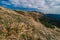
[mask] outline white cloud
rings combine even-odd
[[[20,6],[29,7],[36,8],[45,6],[45,1],[43,0],[37,0],[39,1],[35,0],[10,0],[11,3],[15,5],[13,6]]]
[[[8,5],[13,4],[15,8],[16,7],[22,7],[20,6],[25,7],[32,8],[36,8],[43,11],[43,12],[48,13],[53,13],[60,12],[60,11],[56,11],[60,9],[60,0],[9,0],[10,4],[9,3],[7,4],[6,2],[4,3]],[[3,0],[3,2],[4,2],[4,1]]]
[[[52,14],[52,13],[56,14],[60,14],[60,6],[55,6],[49,9],[47,9],[49,10],[45,12],[50,13]]]

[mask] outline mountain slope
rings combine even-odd
[[[51,29],[53,28],[48,28],[48,25],[47,27],[40,22],[40,18],[45,15],[43,15],[43,14],[35,12],[19,11],[14,10],[16,11],[12,10],[11,10],[1,7],[0,8],[0,40],[60,40],[60,29],[54,26],[56,28]]]
[[[49,22],[55,25],[59,28],[60,28],[60,14],[45,14],[45,16],[50,18]],[[46,17],[46,19],[47,19],[47,18]]]

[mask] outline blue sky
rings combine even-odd
[[[60,0],[0,0],[0,6],[2,6],[13,9],[22,10],[30,10],[34,11],[35,10],[40,11],[45,13],[54,14],[60,14]]]

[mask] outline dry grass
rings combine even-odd
[[[34,14],[36,13],[32,13],[32,16],[29,14],[31,16],[26,15],[26,14],[23,15],[19,13],[9,10],[8,9],[4,11],[3,12],[1,8],[0,10],[0,40],[60,40],[60,33],[59,35],[60,31],[59,33],[60,30],[57,28],[53,29],[49,28],[47,28],[42,24],[39,22],[35,21],[34,17],[37,15],[33,16],[33,14]],[[30,19],[30,16],[32,17]],[[38,18],[37,17],[37,19],[38,19]]]

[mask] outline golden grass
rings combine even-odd
[[[60,33],[59,31],[60,29],[58,30],[58,28],[55,28],[55,29],[46,28],[43,24],[41,24],[40,22],[35,21],[35,19],[34,19],[35,16],[34,17],[32,12],[32,16],[31,16],[31,14],[27,15],[26,14],[23,15],[14,11],[11,11],[7,9],[7,10],[4,11],[0,10],[0,40],[60,40],[60,34],[59,34]],[[30,18],[30,17],[32,17]],[[34,13],[35,14],[35,13]],[[29,15],[30,15],[30,16]]]

